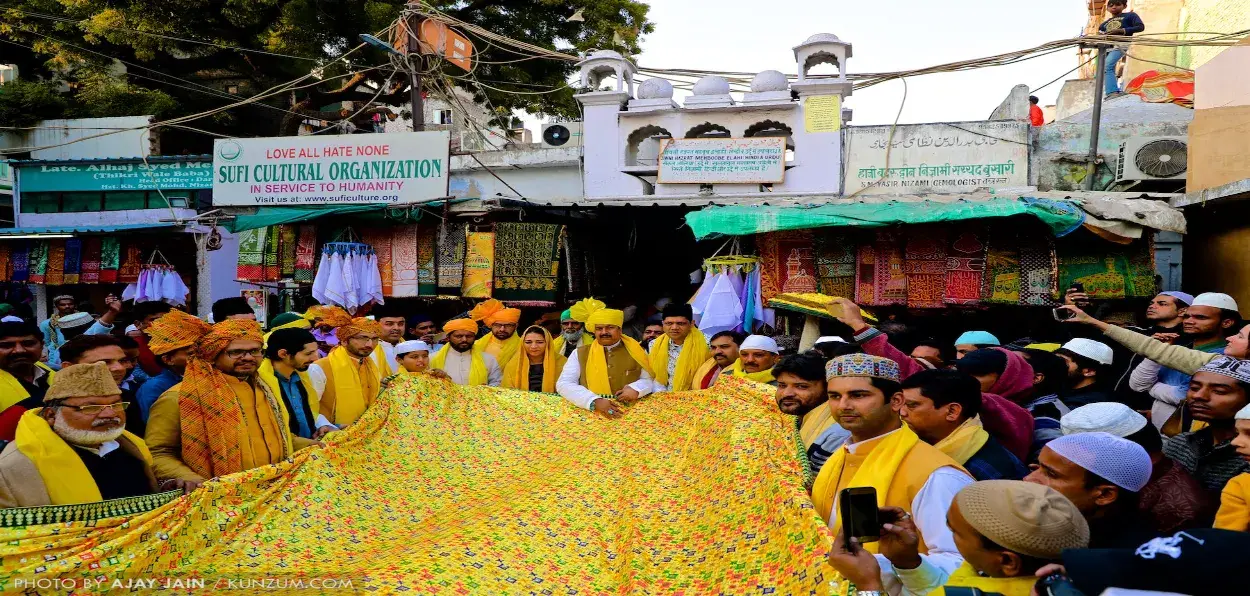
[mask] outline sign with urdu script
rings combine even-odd
[[[403,204],[425,202],[447,196],[449,175],[449,131],[405,132],[404,133],[221,139],[215,141],[213,165],[213,202],[215,206],[354,204]]]
[[[862,194],[909,194],[969,192],[984,188],[992,189],[1028,186],[1028,122],[1015,120],[923,124],[891,126],[847,126],[846,177],[845,192]]]

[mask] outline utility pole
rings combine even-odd
[[[406,59],[409,65],[410,99],[414,132],[424,131],[424,109],[421,91],[421,71],[424,66],[425,62],[418,37],[418,29],[421,20],[413,14],[407,17],[407,52]],[[419,2],[409,2],[408,7],[412,11],[419,7]]]
[[[1087,159],[1087,174],[1084,181],[1084,189],[1093,190],[1097,171],[1099,134],[1100,130],[1100,123],[1107,68],[1107,48],[1106,44],[1099,44],[1097,52],[1097,66],[1095,84],[1094,100],[1091,117],[1090,147]]]

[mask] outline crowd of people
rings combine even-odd
[[[923,331],[868,323],[858,304],[837,298],[828,310],[845,328],[842,336],[821,336],[808,350],[787,355],[768,335],[724,331],[705,337],[689,303],[668,303],[635,339],[624,328],[625,313],[594,299],[581,300],[558,315],[521,326],[522,312],[491,299],[442,324],[384,304],[364,318],[327,305],[275,316],[263,331],[247,301],[231,298],[213,304],[211,323],[158,302],[138,303],[127,315],[135,322],[119,334],[114,329],[124,306],[111,296],[99,317],[79,312],[73,296],[55,298],[56,315],[40,324],[9,315],[0,322],[0,474],[0,508],[62,505],[197,488],[207,480],[283,460],[360,420],[394,375],[423,374],[452,383],[558,394],[574,406],[611,420],[630,415],[630,405],[656,394],[707,389],[730,377],[767,386],[805,450],[804,481],[817,512],[836,535],[829,559],[846,594],[943,594],[944,587],[973,586],[986,593],[1029,594],[1049,581],[1108,586],[1086,548],[1181,552],[1250,532],[1250,333],[1232,296],[1163,292],[1147,308],[1148,330],[1112,325],[1087,314],[1088,298],[1074,288],[1055,312],[1054,337],[1003,342],[986,330],[968,329],[951,342],[895,338]],[[838,499],[849,488],[874,488],[882,524],[878,542],[845,532]],[[1219,576],[1196,580],[1218,586]]]

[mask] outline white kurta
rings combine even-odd
[[[467,385],[472,361],[471,351],[459,352],[453,348],[449,348],[443,369],[457,385]],[[492,355],[483,353],[482,357],[488,372],[488,386],[499,387],[502,382],[502,372],[497,361]]]
[[[578,351],[574,351],[569,357],[556,383],[556,390],[562,397],[581,408],[590,409],[591,404],[596,398],[605,397],[596,394],[580,384],[581,368]],[[638,392],[639,397],[643,397],[652,393],[655,384],[650,374],[643,368],[640,378],[627,386]],[[607,350],[624,349],[623,343],[619,342],[607,348]]]

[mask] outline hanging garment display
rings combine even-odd
[[[46,272],[48,260],[48,241],[34,241],[31,246],[29,261],[29,282],[36,284],[44,284],[46,277]]]
[[[1059,274],[1058,287],[1061,293],[1075,282],[1082,283],[1091,299],[1119,299],[1129,297],[1152,297],[1155,293],[1152,236],[1137,240],[1126,246],[1109,243],[1093,235],[1086,234],[1067,238],[1056,248]]]
[[[132,300],[136,303],[154,301],[161,301],[174,306],[185,306],[190,291],[176,271],[166,263],[157,265],[145,265],[141,268],[137,282],[128,285],[122,293],[122,300]]]
[[[985,267],[985,253],[984,228],[979,225],[970,225],[953,232],[947,259],[946,284],[944,298],[945,304],[967,305],[976,304],[980,301],[982,283]]]
[[[462,284],[461,296],[465,298],[492,298],[493,285],[494,245],[495,232],[469,232],[466,236],[464,266],[464,278]]]
[[[856,248],[853,237],[841,233],[835,234],[824,233],[816,236],[815,243],[817,276],[820,292],[827,295],[849,297],[855,296]]]
[[[763,296],[766,301],[778,293],[791,292],[815,292],[818,288],[812,234],[805,230],[796,230],[756,235],[758,249],[763,268],[762,275]]]
[[[945,306],[943,301],[945,282],[947,242],[945,228],[933,226],[924,226],[907,230],[904,254],[904,269],[907,292],[906,305],[911,308],[940,308]]]
[[[102,248],[102,239],[99,237],[88,237],[83,239],[82,259],[80,279],[80,283],[91,284],[99,283],[101,270]]]
[[[12,276],[12,259],[11,246],[8,242],[0,243],[0,281],[9,281]]]
[[[12,271],[11,280],[15,282],[24,282],[29,280],[29,260],[31,243],[24,241],[19,241],[19,243],[13,246],[11,256],[11,267]]]
[[[439,228],[437,247],[438,252],[437,273],[438,295],[460,296],[463,280],[467,224],[444,222]]]
[[[48,241],[47,266],[45,274],[45,283],[48,285],[65,285],[64,269],[65,265],[65,240],[58,239]]]
[[[245,230],[239,234],[239,249],[236,274],[237,280],[254,281],[264,281],[264,253],[268,228],[256,228],[249,230]]]
[[[988,303],[1003,304],[1018,304],[1020,300],[1021,285],[1020,270],[1020,254],[1018,248],[1018,238],[1015,232],[990,231],[986,255],[986,273],[984,277],[983,300]]]
[[[65,244],[64,261],[64,283],[69,284],[77,284],[81,282],[82,257],[82,250],[83,240],[76,238],[66,240]]]
[[[293,224],[278,225],[278,247],[279,279],[289,280],[294,278],[295,270],[298,228]]]
[[[391,268],[392,272],[391,291],[391,296],[398,297],[415,297],[419,295],[418,247],[419,233],[417,226],[405,226],[394,230],[393,243],[391,247]]]
[[[860,304],[874,304],[877,272],[876,252],[871,244],[859,245],[856,251],[856,276],[855,301]]]
[[[376,228],[362,232],[361,241],[373,247],[378,261],[379,274],[382,280],[382,294],[387,297],[396,296],[394,284],[397,277],[395,267],[398,253],[403,250],[403,245],[408,241],[401,236],[403,228]]]
[[[705,283],[712,283],[712,289],[703,307],[703,313],[698,328],[708,337],[718,332],[739,329],[743,325],[744,311],[743,306],[731,280],[734,277],[742,277],[736,272],[723,272],[709,276]]]
[[[1024,233],[1020,241],[1020,305],[1055,305],[1057,292],[1057,267],[1054,243],[1050,237],[1040,233]]]
[[[128,244],[125,248],[120,266],[118,272],[118,277],[117,281],[123,283],[134,283],[138,281],[138,277],[144,263],[142,256],[142,248],[136,244]]]
[[[558,272],[561,250],[561,226],[554,224],[500,222],[495,227],[493,276],[494,274],[493,297],[500,300],[522,306],[554,306],[558,287]]]
[[[295,257],[295,263],[294,280],[298,282],[312,282],[314,278],[316,259],[316,228],[312,225],[299,225]]]
[[[371,246],[358,242],[328,242],[323,246],[321,258],[313,284],[312,295],[320,304],[340,306],[353,315],[362,306],[371,303],[384,304],[376,255]]]
[[[416,226],[417,234],[417,262],[418,296],[434,296],[438,294],[437,261],[437,242],[438,228],[430,225],[420,225]]]
[[[904,254],[901,234],[896,231],[878,231],[874,245],[877,267],[874,292],[874,305],[901,305],[907,303],[907,278],[904,271]]]
[[[118,281],[118,275],[120,267],[120,260],[121,248],[119,239],[115,237],[105,237],[102,239],[101,258],[101,270],[99,279],[100,283],[114,283]]]
[[[280,228],[275,226],[267,230],[263,251],[263,281],[278,281],[280,274],[280,266],[279,262],[280,254]]]

